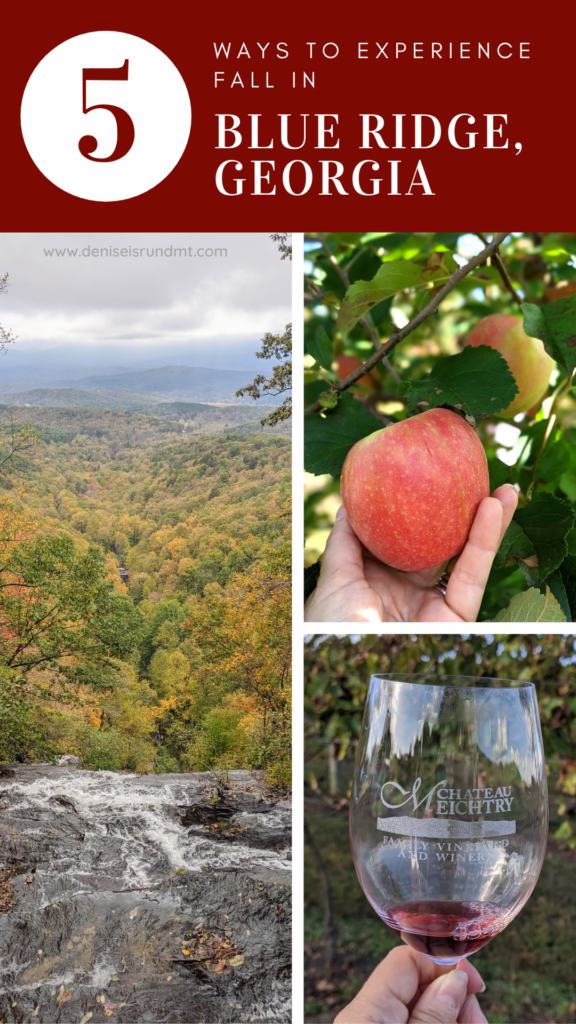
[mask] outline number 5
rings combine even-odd
[[[90,107],[86,107],[86,82],[94,80],[128,80],[129,62],[127,58],[120,68],[83,68],[83,79],[82,109],[84,114],[97,109],[109,110],[115,118],[117,129],[117,136],[116,145],[112,154],[106,157],[99,157],[91,155],[96,149],[98,145],[97,139],[90,135],[83,136],[78,143],[79,150],[84,157],[90,160],[100,162],[112,162],[120,159],[128,153],[134,143],[135,131],[133,121],[127,112],[118,106],[102,104],[97,104]]]

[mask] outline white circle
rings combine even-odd
[[[89,200],[110,202],[128,199],[152,189],[168,175],[180,160],[188,140],[191,124],[191,108],[188,92],[182,76],[169,58],[151,43],[128,33],[102,31],[83,34],[67,40],[48,53],[35,68],[25,88],[21,109],[22,134],[29,154],[40,171],[55,185],[74,196]],[[106,105],[118,107],[125,111],[133,123],[134,139],[130,149],[118,159],[105,162],[115,152],[118,134],[116,117],[112,111],[99,109],[83,113],[83,69],[120,69],[127,62],[127,80],[90,79],[90,71],[85,73],[86,106]],[[80,139],[91,135],[97,142],[97,148],[88,149],[89,156],[83,155],[79,148]]]

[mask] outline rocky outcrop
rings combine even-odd
[[[0,1000],[1,1021],[53,1024],[57,1022],[179,1022],[183,1024],[273,1021],[277,1024],[290,1021],[290,806],[267,788],[260,772],[232,772],[223,780],[204,774],[140,776],[107,772],[87,772],[70,766],[18,766],[3,770],[0,780]]]

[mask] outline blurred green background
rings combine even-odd
[[[464,635],[312,636],[305,638],[305,804],[306,827],[305,878],[306,1022],[330,1022],[353,997],[376,965],[401,940],[374,914],[357,881],[349,847],[348,814],[355,750],[369,678],[375,672],[423,672],[433,670],[440,674],[495,676],[533,681],[537,686],[550,794],[550,840],[539,883],[519,918],[472,958],[488,986],[479,1001],[490,1024],[531,1024],[535,1022],[576,1022],[576,977],[573,964],[576,941],[576,645],[572,635]]]

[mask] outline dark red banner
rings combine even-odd
[[[130,230],[268,230],[276,224],[295,230],[356,230],[371,226],[457,229],[470,216],[485,227],[531,223],[534,228],[564,230],[571,225],[570,179],[574,147],[568,78],[573,65],[573,7],[565,2],[555,8],[554,17],[526,18],[510,5],[482,12],[459,5],[409,5],[329,8],[293,2],[275,6],[264,4],[160,7],[103,3],[94,14],[82,4],[7,8],[2,15],[2,227],[3,231]],[[152,44],[171,61],[184,80],[192,110],[191,130],[181,156],[177,151],[185,117],[172,110],[171,88],[151,66],[144,91],[125,107],[121,106],[138,68],[120,46],[117,60],[103,46],[100,66],[62,66],[62,83],[52,91],[38,75],[30,92],[39,152],[51,150],[42,171],[24,141],[21,125],[21,98],[38,64],[57,46],[79,35],[123,32]],[[68,191],[66,147],[89,179],[114,182],[130,158],[142,168],[142,194],[116,199],[82,198]],[[172,169],[150,188],[146,174],[152,154]],[[56,163],[58,185],[43,172]],[[51,118],[63,134],[61,154]],[[137,150],[148,131],[147,147]]]

